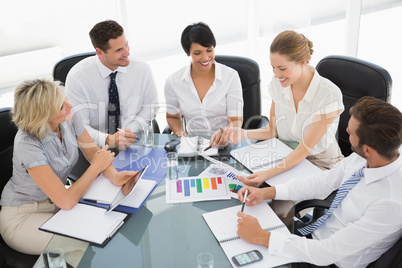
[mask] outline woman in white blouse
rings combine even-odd
[[[166,81],[164,90],[167,109],[166,116],[168,124],[173,134],[179,136],[183,136],[187,134],[196,135],[211,135],[222,127],[228,126],[233,127],[241,127],[243,119],[242,115],[243,111],[243,103],[241,82],[238,74],[235,70],[214,61],[215,56],[214,51],[216,44],[214,36],[210,28],[205,24],[201,22],[186,27],[183,32],[181,38],[181,44],[186,54],[191,57],[191,62],[186,66],[177,71],[168,77]],[[186,123],[185,129],[181,121],[182,114]]]
[[[270,59],[274,74],[273,78],[269,86],[269,92],[272,98],[269,126],[255,130],[246,130],[238,128],[225,128],[225,135],[229,141],[236,143],[245,138],[263,140],[274,138],[278,138],[292,148],[293,152],[271,169],[257,172],[245,178],[240,178],[245,184],[257,186],[270,178],[294,167],[306,158],[322,169],[329,169],[336,165],[343,157],[336,140],[335,135],[339,121],[339,116],[344,110],[341,91],[337,86],[327,79],[320,76],[312,66],[308,64],[313,52],[313,43],[302,34],[292,31],[283,31],[273,41],[270,48]]]

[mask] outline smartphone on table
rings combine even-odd
[[[232,257],[232,261],[233,261],[235,265],[239,267],[242,266],[256,262],[262,260],[263,257],[261,253],[257,250],[253,250],[248,252],[236,255]]]

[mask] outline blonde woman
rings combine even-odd
[[[239,178],[243,183],[253,186],[258,186],[265,181],[296,166],[306,158],[322,169],[329,169],[336,165],[343,157],[335,137],[340,115],[344,109],[341,91],[335,84],[323,77],[309,64],[313,51],[313,43],[303,35],[294,31],[284,31],[276,36],[270,47],[270,60],[274,75],[269,87],[269,91],[272,101],[270,112],[270,121],[268,126],[257,130],[232,129],[226,128],[225,134],[231,142],[237,143],[245,138],[263,140],[274,138],[278,138],[291,147],[294,151],[273,168],[255,173],[245,178]]]
[[[84,127],[79,116],[73,116],[71,109],[63,89],[58,82],[47,80],[35,80],[24,82],[16,88],[14,97],[13,120],[20,131],[16,133],[13,158],[13,174],[4,189],[1,196],[0,229],[4,241],[15,250],[28,254],[40,254],[45,248],[53,235],[37,229],[59,209],[71,209],[76,205],[101,172],[114,184],[120,186],[133,178],[139,172],[129,171],[118,172],[111,164],[114,158],[114,153],[110,152],[106,146],[101,149],[95,144]],[[68,175],[78,159],[78,146],[91,164],[82,177],[66,190],[65,184]]]

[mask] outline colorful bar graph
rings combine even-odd
[[[166,193],[167,197],[167,202],[175,203],[184,202],[191,202],[207,200],[226,199],[230,199],[229,192],[231,190],[226,183],[225,178],[219,177],[202,178],[192,177],[185,178],[181,178],[176,181],[171,181],[167,182],[169,186]]]

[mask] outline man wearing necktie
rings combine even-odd
[[[81,115],[87,130],[93,139],[100,147],[106,145],[123,149],[131,145],[137,137],[133,132],[140,132],[143,126],[154,119],[158,108],[158,97],[155,82],[150,68],[148,64],[136,58],[130,56],[130,48],[121,25],[111,19],[97,23],[92,29],[89,34],[96,52],[95,56],[85,58],[72,67],[66,78],[66,92],[75,113]]]
[[[402,160],[400,156],[402,135],[402,115],[400,111],[390,104],[371,97],[362,97],[350,110],[351,117],[348,124],[349,139],[354,152],[335,167],[319,176],[300,179],[296,178],[285,185],[279,185],[261,189],[245,186],[238,192],[240,201],[243,201],[245,191],[249,190],[245,205],[254,205],[267,199],[285,199],[297,201],[312,199],[327,195],[338,188],[337,194],[330,207],[324,215],[311,224],[297,230],[302,235],[311,235],[312,239],[291,234],[285,234],[274,231],[270,232],[262,230],[256,219],[241,212],[238,213],[238,235],[245,241],[266,246],[269,253],[281,256],[292,257],[300,261],[297,267],[314,267],[334,264],[338,267],[365,267],[377,259],[400,239],[402,232]]]

